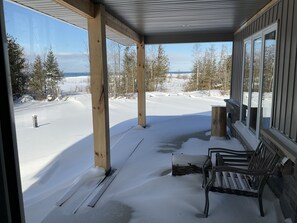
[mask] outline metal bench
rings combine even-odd
[[[237,151],[220,148],[210,148],[208,152],[208,160],[205,162],[208,167],[214,154],[216,159],[212,167],[203,169],[204,179],[203,186],[205,189],[205,205],[204,212],[206,218],[209,212],[209,191],[219,192],[245,196],[257,197],[258,198],[260,213],[262,217],[264,214],[262,200],[262,195],[264,187],[270,175],[272,175],[275,168],[279,160],[279,157],[275,150],[271,150],[262,140],[255,151]]]

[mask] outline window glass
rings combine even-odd
[[[244,66],[243,85],[242,104],[242,119],[241,119],[244,124],[246,124],[248,112],[249,93],[249,83],[250,73],[251,55],[251,44],[250,42],[246,42],[245,45],[244,62]]]
[[[261,121],[261,128],[269,128],[270,126],[272,107],[273,78],[275,66],[275,60],[276,38],[276,30],[265,35],[264,42],[264,62],[262,86],[262,100]]]
[[[275,67],[277,24],[274,24],[260,32],[247,38],[244,43],[243,68],[243,73],[241,109],[241,122],[257,137],[259,137],[260,129],[271,128],[273,92],[273,87]]]
[[[253,41],[253,63],[252,74],[251,91],[250,114],[249,112],[250,117],[249,122],[249,126],[252,131],[256,131],[257,117],[258,106],[259,100],[259,93],[260,77],[261,59],[262,39],[263,38],[258,38]]]

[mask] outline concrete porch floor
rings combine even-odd
[[[204,205],[204,190],[201,186],[202,182],[202,174],[194,174],[175,177],[171,175],[172,153],[197,154],[205,155],[209,147],[221,147],[242,150],[242,146],[236,139],[224,140],[210,138],[210,114],[200,114],[178,116],[148,117],[148,128],[133,127],[124,132],[119,132],[115,138],[116,142],[111,150],[112,168],[119,170],[114,179],[94,208],[90,208],[84,203],[74,215],[71,210],[78,204],[70,200],[67,207],[54,207],[50,213],[42,222],[79,222],[132,223],[139,222],[144,223],[177,222],[201,222],[205,223],[226,222],[230,223],[240,222],[244,223],[257,222],[278,223],[284,221],[278,200],[266,185],[263,198],[265,217],[260,217],[257,198],[253,198],[210,192],[210,210],[208,219],[202,216]],[[89,190],[93,189],[90,185]]]

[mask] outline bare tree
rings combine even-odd
[[[109,92],[111,97],[118,97],[121,91],[123,90],[120,88],[121,76],[121,56],[122,46],[118,43],[112,41],[108,41],[107,44],[107,48],[108,66],[108,70],[109,88]]]

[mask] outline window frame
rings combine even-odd
[[[242,71],[242,77],[241,90],[241,94],[240,111],[240,119],[241,123],[245,126],[248,126],[249,120],[248,121],[249,117],[250,116],[246,116],[246,119],[245,124],[242,119],[243,118],[242,116],[243,110],[242,112],[243,104],[243,93],[244,83],[245,67],[245,63],[246,49],[246,45],[249,41],[251,45],[251,43],[252,41],[251,37],[249,37],[245,39],[244,42],[243,47],[244,45],[243,54]],[[250,60],[249,72],[248,89],[248,94],[250,97],[250,88],[251,70],[251,62]],[[251,47],[250,50],[251,56],[253,52],[253,50],[252,45]],[[249,103],[250,99],[248,97],[248,115],[249,113]]]
[[[263,54],[264,48],[264,41],[263,37],[264,37],[263,33],[259,33],[259,34],[254,36],[252,39],[252,52],[253,52],[252,56],[251,71],[251,75],[249,89],[249,95],[250,93],[248,109],[249,109],[249,122],[247,126],[251,132],[255,133],[257,137],[258,135],[259,137],[259,123],[260,125],[259,119],[259,115],[261,111],[261,109],[257,109],[257,114],[256,127],[255,131],[251,128],[250,121],[252,98],[252,85],[254,74],[253,69],[254,71],[254,43],[257,39],[261,38],[261,52],[259,78],[259,88],[258,103],[258,107],[256,108],[261,108],[261,102],[260,102],[262,98],[262,85],[263,69],[264,65],[263,64],[264,59],[263,61],[264,52]]]
[[[275,40],[277,46],[278,30],[278,26],[277,22],[273,24],[250,36],[244,39],[243,46],[242,74],[241,90],[240,113],[240,123],[258,140],[260,132],[261,116],[261,109],[258,109],[257,112],[256,131],[251,130],[250,125],[250,113],[251,109],[252,91],[252,87],[254,59],[254,40],[261,38],[261,47],[260,70],[259,87],[258,104],[258,108],[261,108],[262,104],[263,77],[264,70],[265,42],[265,35],[275,31]],[[243,105],[243,93],[245,68],[245,64],[246,44],[249,42],[251,46],[251,55],[249,67],[248,96],[249,94],[248,101],[248,113],[246,119],[246,123],[244,123],[242,119]],[[271,116],[269,126],[272,127],[273,109],[274,105],[275,73],[275,68],[274,66],[273,75],[272,92],[272,97]],[[276,63],[273,64],[276,66]],[[276,48],[275,53],[276,55]]]

